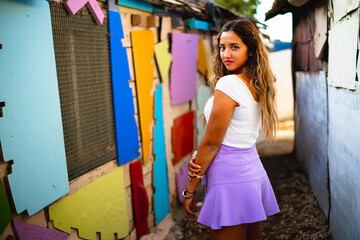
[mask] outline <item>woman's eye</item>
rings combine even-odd
[[[219,47],[220,51],[224,51],[225,49],[225,47],[221,46],[223,47]]]
[[[235,50],[239,48],[238,46],[232,46],[232,49]]]

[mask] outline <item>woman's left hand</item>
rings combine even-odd
[[[195,205],[193,201],[195,201],[194,197],[191,198],[183,198],[183,204],[184,208],[188,215],[191,215],[189,216],[195,217],[196,216],[194,212],[190,210],[190,205],[192,201],[194,205]]]

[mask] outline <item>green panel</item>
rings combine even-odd
[[[12,214],[9,205],[4,188],[1,182],[0,183],[0,207],[1,211],[0,218],[0,234],[4,231],[5,227],[6,227],[12,218]]]

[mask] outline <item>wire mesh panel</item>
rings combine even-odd
[[[116,158],[116,148],[113,109],[111,81],[107,14],[106,5],[101,6],[105,16],[103,24],[97,25],[88,9],[84,7],[74,15],[69,15],[62,3],[50,2],[55,54],[62,114],[67,162],[70,180],[104,163]]]

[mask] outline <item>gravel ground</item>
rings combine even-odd
[[[286,139],[277,141],[271,144],[257,146],[260,155],[273,187],[281,212],[268,218],[268,220],[263,222],[263,239],[320,239],[332,239],[331,231],[328,222],[318,204],[311,190],[307,176],[302,170],[291,152],[293,143],[293,139]],[[209,239],[208,228],[196,222],[196,219],[184,215],[177,223],[177,229],[176,231],[177,239],[198,240]],[[198,201],[203,201],[203,195],[198,195]]]

